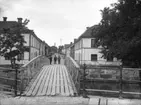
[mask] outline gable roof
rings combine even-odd
[[[82,39],[83,38],[94,38],[94,34],[93,36],[92,33],[94,30],[95,32],[98,27],[98,25],[93,25],[95,26],[87,27],[86,31],[82,34],[80,34],[82,35],[78,37],[78,39],[73,43],[76,43]]]
[[[0,21],[0,30],[2,33],[3,29],[6,29],[11,28],[17,25],[19,23],[16,21]],[[23,33],[34,33],[32,31],[34,30],[31,30],[25,27],[25,29],[23,29]]]
[[[18,23],[15,21],[0,21],[0,30],[5,29],[3,28],[8,28],[12,27]]]

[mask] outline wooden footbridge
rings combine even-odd
[[[10,94],[10,92],[15,94],[18,97],[14,97],[2,99],[1,96],[1,92],[0,95],[0,105],[40,105],[91,105],[114,105],[112,104],[119,105],[126,105],[124,104],[131,105],[141,105],[141,101],[139,100],[125,100],[105,98],[99,97],[85,98],[80,97],[79,94],[83,89],[80,85],[81,81],[80,80],[80,74],[82,77],[82,71],[83,71],[71,57],[67,57],[64,59],[63,55],[61,58],[61,64],[54,64],[54,62],[51,63],[53,64],[49,64],[49,59],[43,56],[38,56],[26,64],[24,65],[19,69],[9,69],[0,68],[0,89],[4,88],[2,89],[3,92],[7,91],[6,93]],[[100,91],[104,92],[108,92],[112,93],[113,92],[117,94],[121,94],[121,91],[116,91],[98,90],[86,89],[88,93],[91,90],[96,92],[100,92]],[[136,95],[140,96],[140,93],[136,93]],[[7,86],[2,84],[7,83]],[[131,93],[132,92],[128,93],[129,94],[133,94],[133,92]],[[86,95],[82,93],[83,97]],[[96,69],[101,69],[99,68],[93,68]],[[121,88],[122,90],[122,84],[121,86],[120,84]],[[74,97],[74,96],[78,96],[79,97]],[[15,78],[11,77],[15,76]]]
[[[20,69],[16,69],[16,73],[14,69],[8,70],[2,69],[0,74],[1,74],[2,77],[0,77],[1,79],[5,79],[7,80],[3,80],[2,83],[5,82],[12,83],[13,81],[13,84],[8,84],[7,87],[5,86],[7,85],[3,85],[5,91],[5,88],[8,89],[16,95],[25,96],[29,96],[33,97],[38,96],[75,96],[78,94],[78,90],[77,87],[79,87],[78,81],[79,79],[77,78],[79,74],[79,70],[75,68],[74,69],[73,71],[76,70],[76,72],[72,72],[70,68],[63,64],[67,63],[67,62],[62,55],[61,59],[61,63],[60,64],[52,62],[52,64],[49,64],[49,59],[45,57],[41,56],[38,56],[26,64],[21,67]],[[6,77],[7,75],[11,75],[11,77]],[[13,87],[8,87],[8,85],[10,85]],[[57,53],[56,56],[58,56]],[[53,54],[53,56],[52,59],[54,56]],[[14,77],[16,78],[11,78]],[[70,66],[72,66],[71,64]],[[4,78],[3,76],[4,74]],[[16,88],[15,86],[16,84]]]
[[[59,96],[57,95],[62,96],[74,96],[74,93],[77,93],[73,83],[67,69],[64,65],[59,65],[55,64],[57,65],[46,65],[42,67],[40,72],[36,79],[34,81],[31,85],[24,93],[24,95],[29,96]]]

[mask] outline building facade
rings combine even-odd
[[[80,65],[86,63],[84,64],[91,65],[119,65],[122,63],[115,58],[109,59],[108,58],[106,59],[104,58],[102,53],[100,53],[100,52],[102,48],[103,47],[96,47],[95,43],[95,39],[93,35],[92,37],[92,33],[91,35],[93,29],[97,27],[98,26],[93,26],[89,28],[87,28],[87,30],[75,41],[74,42],[73,46],[71,46],[72,51],[71,56],[74,57],[75,61],[80,64]]]
[[[47,57],[48,53],[48,47],[47,43],[46,43],[37,37],[37,35],[32,31],[34,30],[27,29],[23,31],[22,34],[26,43],[24,43],[24,46],[26,46],[26,51],[22,54],[20,56],[21,61],[20,59],[20,61],[16,61],[16,63],[23,64],[27,63],[28,62],[39,55],[46,55]],[[18,18],[18,21],[7,21],[7,18],[5,17],[4,16],[3,21],[0,21],[0,30],[3,30],[3,28],[9,28],[13,25],[20,21],[21,23],[22,19],[23,18]],[[7,65],[11,64],[9,59],[4,58],[6,57],[0,56],[0,65]]]

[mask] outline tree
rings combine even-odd
[[[92,33],[96,38],[96,42],[98,46],[102,46],[103,48],[101,52],[104,56],[105,58],[108,56],[112,56],[122,60],[123,64],[123,65],[133,67],[141,67],[141,55],[140,57],[141,51],[141,9],[141,1],[139,0],[119,0],[117,3],[113,4],[112,3],[112,8],[104,8],[102,11],[101,9],[102,19],[99,25],[99,31],[95,32],[97,33]]]
[[[16,59],[20,61],[22,59],[19,59],[19,56],[23,54],[26,48],[24,45],[24,43],[26,43],[24,39],[24,36],[22,34],[26,29],[27,31],[26,25],[28,24],[29,20],[26,19],[23,23],[20,23],[18,22],[12,26],[13,27],[3,29],[1,33],[0,34],[0,55],[6,57],[4,58],[8,58],[11,62],[11,67],[13,68]]]

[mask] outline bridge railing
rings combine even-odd
[[[0,67],[0,91],[1,91],[5,92],[10,95],[14,95],[15,81],[15,69],[10,68]],[[19,80],[16,81],[19,82]]]
[[[19,90],[20,88],[20,94],[24,93],[23,92],[29,84],[30,81],[38,74],[40,70],[43,65],[42,60],[43,62],[44,56],[40,55],[34,58],[26,64],[22,66],[20,70],[19,69],[20,74],[19,72],[20,81],[20,85]]]
[[[38,55],[40,56],[38,56],[34,58],[30,61],[22,66],[23,67],[18,67],[18,66],[16,63],[14,69],[10,68],[8,68],[0,67],[0,91],[3,91],[5,93],[9,93],[7,94],[15,96],[17,95],[21,95],[23,91],[24,91],[31,80],[32,79],[37,75],[40,70],[40,69],[44,64],[44,56]]]
[[[80,90],[80,66],[73,60],[74,59],[70,57],[66,57],[65,60],[65,64],[69,72],[70,76],[72,80],[72,85],[75,85],[74,86],[74,90],[76,95],[78,95]],[[73,84],[73,83],[74,83],[75,84]]]
[[[123,68],[120,66],[90,66],[92,67],[86,66],[85,73],[85,82],[83,79],[84,77],[81,78],[80,83],[81,83],[80,88],[82,95],[83,93],[84,87],[85,89],[87,94],[92,95],[97,95],[108,96],[117,97],[136,98],[140,98],[141,96],[141,77],[140,79],[141,73],[141,68]]]

